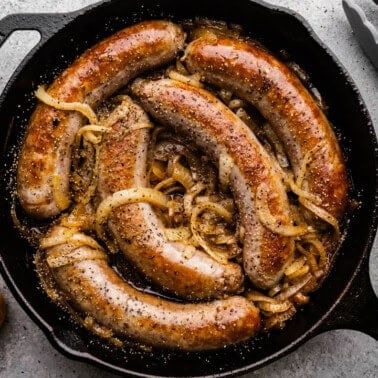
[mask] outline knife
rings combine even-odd
[[[358,41],[365,53],[370,59],[374,66],[378,69],[378,31],[371,22],[368,21],[364,12],[361,7],[355,4],[353,0],[342,0],[342,4],[346,15],[356,37]],[[373,0],[376,4],[377,0]]]

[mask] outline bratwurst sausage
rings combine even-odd
[[[169,62],[184,45],[185,35],[180,27],[168,21],[146,21],[120,31],[89,49],[82,55],[51,84],[48,93],[55,99],[66,102],[82,102],[94,107],[141,72]],[[84,117],[77,112],[61,111],[41,103],[36,109],[30,121],[18,164],[18,197],[24,210],[35,217],[45,218],[57,215],[69,205],[69,176],[71,161],[71,148],[76,132],[84,124]]]
[[[234,263],[222,264],[216,261],[201,250],[196,249],[195,253],[189,258],[184,258],[185,244],[178,242],[170,242],[165,238],[164,227],[149,203],[141,202],[118,207],[113,210],[108,225],[114,237],[127,259],[147,277],[161,287],[180,297],[190,299],[197,299],[220,298],[228,294],[241,292],[243,284],[243,274],[240,266]],[[150,131],[147,127],[152,126],[146,113],[128,97],[124,96],[122,102],[113,112],[110,118],[118,115],[119,119],[115,120],[110,130],[104,136],[99,157],[98,199],[103,200],[115,193],[122,190],[147,186],[146,169]]]
[[[149,112],[159,121],[174,128],[179,132],[185,134],[208,153],[217,165],[221,155],[228,155],[234,163],[230,176],[231,187],[234,193],[245,235],[243,243],[243,256],[245,270],[255,285],[261,288],[268,288],[279,282],[285,268],[291,261],[293,256],[294,242],[292,237],[274,232],[267,228],[258,217],[255,195],[258,187],[263,184],[266,190],[268,211],[276,221],[278,229],[296,231],[296,227],[291,225],[289,206],[287,197],[280,173],[272,162],[270,157],[247,126],[230,110],[219,100],[207,91],[174,80],[164,79],[155,81],[138,79],[133,82],[130,90],[141,102],[144,108]]]
[[[206,303],[190,304],[183,304],[166,300],[143,293],[133,288],[122,280],[111,268],[108,264],[106,254],[94,240],[86,240],[89,245],[79,246],[69,241],[46,249],[47,262],[60,289],[64,291],[75,308],[93,317],[96,321],[112,330],[117,334],[123,335],[143,343],[162,348],[177,348],[189,351],[199,351],[219,348],[246,340],[253,336],[260,328],[260,317],[257,309],[243,297],[237,296]],[[52,228],[47,238],[59,238],[70,229],[57,225]],[[71,240],[78,240],[88,236],[77,232],[70,235]],[[42,245],[48,241],[42,241]]]
[[[185,54],[185,62],[189,71],[193,73],[199,73],[207,82],[227,89],[254,105],[269,122],[284,145],[295,175],[298,176],[304,161],[311,153],[311,158],[308,162],[302,188],[319,198],[320,206],[332,216],[338,220],[343,216],[347,202],[348,186],[345,164],[338,143],[327,119],[312,97],[300,81],[289,68],[265,50],[254,44],[220,36],[214,36],[208,37],[201,37],[191,42],[187,47]]]

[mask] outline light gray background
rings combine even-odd
[[[358,332],[346,330],[339,330],[323,334],[309,341],[298,350],[268,366],[244,377],[378,377],[378,343],[368,336]],[[0,288],[3,292],[7,301],[9,313],[8,318],[0,334],[0,377],[115,377],[113,375],[86,364],[70,360],[56,352],[39,329],[27,316],[13,298],[0,276]],[[318,35],[330,48],[345,66],[360,90],[369,110],[376,128],[378,127],[378,73],[362,53],[353,36],[344,14],[339,0],[269,0],[270,3],[288,7],[300,13],[312,26]],[[13,71],[26,53],[39,39],[38,32],[15,32],[0,50],[0,90],[2,90]],[[75,10],[96,2],[91,0],[0,0],[0,18],[12,13],[23,12],[63,12]],[[356,0],[364,9],[369,19],[378,27],[378,7],[370,0]],[[378,288],[378,267],[377,258],[378,246],[376,241],[370,263],[371,276],[376,292]]]

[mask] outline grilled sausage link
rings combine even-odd
[[[254,44],[219,36],[214,38],[202,37],[191,42],[187,47],[185,55],[186,65],[190,72],[200,73],[204,80],[210,83],[227,89],[254,105],[269,122],[284,145],[295,175],[298,174],[306,154],[311,153],[311,160],[308,165],[303,185],[304,189],[319,197],[321,201],[321,207],[338,220],[342,218],[346,207],[348,194],[348,185],[345,164],[337,141],[333,131],[327,119],[310,94],[289,68],[266,51]]]
[[[141,72],[163,64],[171,60],[183,46],[185,35],[180,27],[168,21],[147,21],[124,29],[99,43],[85,52],[53,82],[48,91],[51,96],[61,101],[70,102],[84,102],[94,107]],[[46,218],[59,214],[69,204],[69,176],[71,161],[71,148],[76,132],[84,123],[83,116],[76,112],[60,111],[43,104],[39,104],[31,118],[19,160],[17,182],[19,200],[24,210],[35,217]]]
[[[150,205],[146,203],[137,203],[120,206],[114,210],[109,222],[109,227],[115,239],[129,261],[147,277],[161,287],[180,297],[190,299],[197,299],[220,298],[228,294],[241,292],[243,284],[243,274],[240,266],[234,263],[220,264],[205,253],[198,249],[190,259],[184,257],[185,245],[179,242],[168,242],[164,234],[164,227]],[[98,198],[102,200],[118,191],[135,187],[147,187],[146,175],[147,153],[149,141],[149,130],[142,127],[151,125],[146,113],[128,97],[124,97],[120,106],[114,110],[114,114],[119,113],[121,118],[114,123],[109,132],[104,137],[99,158],[99,169]]]
[[[177,348],[188,351],[207,350],[219,348],[246,340],[251,337],[259,330],[260,322],[258,310],[243,297],[235,296],[225,299],[206,303],[190,304],[184,304],[170,301],[138,291],[122,280],[111,268],[106,260],[105,251],[87,246],[78,246],[68,242],[47,249],[46,258],[55,279],[60,289],[64,291],[76,309],[90,315],[99,323],[110,328],[117,334],[124,335],[142,343],[162,348]],[[48,236],[60,235],[68,230],[58,225],[54,227]]]
[[[167,79],[153,81],[138,79],[133,82],[130,90],[141,102],[144,108],[154,116],[158,121],[173,127],[179,132],[185,134],[208,153],[217,165],[221,154],[226,154],[232,158],[234,162],[230,177],[231,186],[234,193],[241,219],[241,223],[245,230],[243,253],[245,271],[255,285],[261,288],[269,288],[279,281],[287,264],[292,262],[294,243],[291,237],[285,237],[272,232],[261,223],[256,214],[255,197],[256,190],[259,184],[264,183],[268,189],[269,203],[269,211],[282,225],[291,225],[288,201],[281,178],[269,156],[248,127],[231,111],[220,101],[207,91],[180,82]]]

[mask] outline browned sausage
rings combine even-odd
[[[163,64],[171,60],[183,46],[185,35],[180,27],[168,21],[147,21],[127,28],[109,37],[88,50],[81,56],[53,82],[48,91],[51,96],[61,101],[70,102],[84,102],[94,107],[129,81],[143,71]],[[18,196],[22,206],[27,212],[36,217],[47,218],[58,214],[69,205],[69,176],[71,160],[71,148],[76,132],[84,124],[84,118],[77,112],[61,111],[40,103],[36,109],[30,121],[25,141],[19,158],[17,183],[18,187]]]
[[[163,288],[183,298],[197,299],[220,298],[228,294],[241,292],[243,285],[243,274],[240,266],[234,263],[222,264],[216,261],[198,248],[191,258],[185,258],[185,244],[178,242],[169,242],[164,235],[164,226],[148,203],[137,203],[122,206],[114,210],[109,222],[109,226],[117,242],[128,260],[148,278]],[[147,151],[149,143],[149,130],[141,127],[151,125],[146,113],[128,97],[124,97],[122,103],[113,113],[121,115],[120,120],[113,124],[110,131],[105,134],[101,149],[99,160],[99,171],[98,194],[99,199],[103,200],[114,193],[121,190],[139,187],[146,187],[146,173]]]
[[[288,201],[283,183],[269,156],[248,127],[231,111],[220,101],[207,91],[176,81],[166,79],[154,81],[138,79],[132,84],[131,91],[140,100],[144,108],[162,123],[174,127],[177,131],[188,135],[195,143],[206,151],[217,164],[221,154],[226,153],[235,161],[231,174],[231,186],[236,197],[236,201],[245,233],[243,249],[244,267],[246,272],[256,286],[263,288],[269,288],[280,280],[286,266],[290,263],[293,256],[293,239],[273,232],[263,225],[256,215],[255,195],[258,186],[262,183],[268,188],[269,204],[269,211],[281,225],[291,225]]]
[[[326,117],[297,77],[292,73],[290,69],[266,51],[254,44],[219,36],[215,38],[200,38],[190,43],[186,49],[185,60],[188,69],[192,72],[198,72],[208,82],[225,88],[253,104],[270,123],[283,143],[296,176],[299,171],[302,163],[307,153],[312,153],[312,158],[307,168],[303,188],[319,197],[321,201],[321,207],[339,220],[344,213],[347,201],[348,185],[345,166],[339,146],[332,129]]]
[[[178,348],[189,351],[216,349],[243,341],[251,337],[259,330],[260,322],[258,310],[243,297],[237,296],[206,303],[186,304],[173,302],[140,292],[123,281],[109,266],[106,260],[106,254],[101,249],[88,246],[79,246],[67,242],[47,249],[46,253],[47,261],[59,286],[69,297],[72,304],[79,310],[91,316],[99,323],[110,328],[117,334],[123,335],[146,344],[162,348]],[[66,229],[58,225],[53,227],[49,236],[61,235]]]

